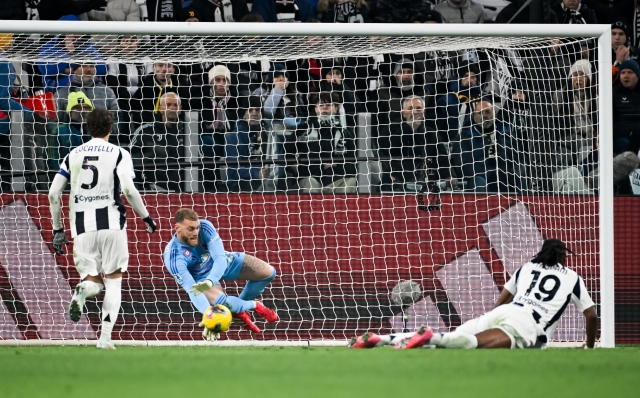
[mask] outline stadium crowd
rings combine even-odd
[[[107,55],[116,51],[122,59],[133,59],[148,38],[126,35],[118,37],[116,47],[105,47],[89,35],[44,35],[32,43],[6,35],[0,37],[0,172],[12,171],[10,114],[22,110],[22,170],[38,171],[55,170],[68,151],[89,139],[84,122],[87,112],[97,107],[114,112],[113,141],[130,149],[141,189],[154,192],[178,192],[186,189],[180,178],[188,161],[185,127],[196,118],[200,153],[200,190],[242,192],[353,193],[358,191],[357,129],[365,128],[378,161],[371,162],[376,176],[371,182],[373,191],[412,191],[423,187],[476,192],[545,193],[595,193],[597,189],[598,119],[596,46],[593,40],[550,40],[548,45],[520,51],[483,49],[299,60],[249,60],[241,62],[177,63],[156,62],[106,63]],[[432,2],[428,0],[184,0],[11,0],[0,9],[0,19],[126,21],[370,23],[528,23],[530,11],[523,0],[448,0]],[[640,68],[637,62],[640,37],[640,4],[638,0],[552,0],[550,23],[573,24],[607,23],[612,25],[614,155],[640,150]],[[19,99],[51,94],[58,114],[47,118]],[[10,62],[6,55],[18,46],[37,46],[39,62]],[[26,176],[26,191],[47,190],[49,181],[46,173]],[[623,178],[616,185],[616,193],[632,193],[631,184]],[[1,192],[11,192],[11,176],[5,172],[1,178]]]

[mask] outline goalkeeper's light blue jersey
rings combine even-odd
[[[210,305],[204,295],[195,296],[190,290],[195,283],[210,280],[214,285],[219,284],[221,280],[235,280],[244,262],[244,253],[230,253],[225,251],[220,237],[211,222],[204,220],[200,220],[199,242],[196,247],[191,247],[182,242],[174,235],[166,247],[163,255],[165,265],[176,280],[189,294],[192,302],[201,313]]]

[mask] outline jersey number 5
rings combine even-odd
[[[539,292],[535,293],[534,296],[537,300],[542,300],[543,302],[550,301],[554,298],[560,286],[560,281],[558,277],[554,275],[545,275],[540,281],[538,288]],[[533,270],[532,272],[533,278],[531,283],[528,289],[524,295],[528,296],[537,285],[541,272]],[[545,286],[549,280],[553,281],[553,286],[549,289]],[[543,298],[540,293],[547,295]]]
[[[86,170],[90,170],[92,173],[92,180],[90,184],[81,183],[81,188],[88,190],[93,189],[97,185],[98,181],[98,171],[97,167],[87,162],[98,161],[100,157],[96,156],[85,156],[83,160],[82,169]]]

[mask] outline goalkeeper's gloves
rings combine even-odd
[[[150,234],[156,231],[157,227],[155,222],[154,221],[150,216],[147,217],[143,219],[144,222],[147,226],[146,232]]]
[[[198,295],[213,287],[213,283],[209,280],[206,280],[202,282],[195,283],[190,290],[190,292],[194,293],[195,296],[199,296]]]
[[[212,330],[206,327],[203,322],[200,322],[199,326],[204,328],[202,334],[204,338],[208,341],[215,341],[220,338],[220,334],[215,332]]]
[[[69,240],[68,240],[64,231],[64,229],[59,229],[61,230],[54,230],[54,235],[52,243],[54,250],[57,255],[62,255],[64,254],[64,250],[63,245],[68,244],[69,244]]]

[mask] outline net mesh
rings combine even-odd
[[[88,300],[86,315],[75,325],[66,314],[73,287],[80,280],[71,255],[54,256],[51,249],[52,231],[46,190],[62,159],[74,147],[87,141],[85,114],[94,107],[108,109],[115,115],[113,141],[131,151],[138,185],[151,214],[158,221],[159,234],[143,234],[145,227],[128,209],[129,269],[124,279],[121,317],[114,330],[116,339],[199,340],[199,315],[163,263],[162,253],[173,232],[173,216],[179,208],[192,208],[216,226],[228,251],[247,252],[272,264],[280,274],[263,295],[265,305],[276,308],[281,320],[275,324],[257,323],[265,332],[255,337],[235,326],[223,339],[345,339],[368,330],[385,333],[427,325],[442,333],[492,309],[504,283],[540,249],[544,237],[562,238],[575,253],[567,265],[582,275],[595,302],[599,302],[598,257],[597,59],[592,41],[583,39],[443,37],[291,37],[15,35],[1,56],[3,93],[35,112],[7,108],[0,117],[2,159],[0,249],[0,339],[95,339],[100,323],[100,301]],[[584,340],[584,319],[571,304],[552,337],[560,342]],[[244,285],[225,281],[226,294],[238,295]],[[394,301],[393,290],[402,294],[410,286],[408,296]]]

